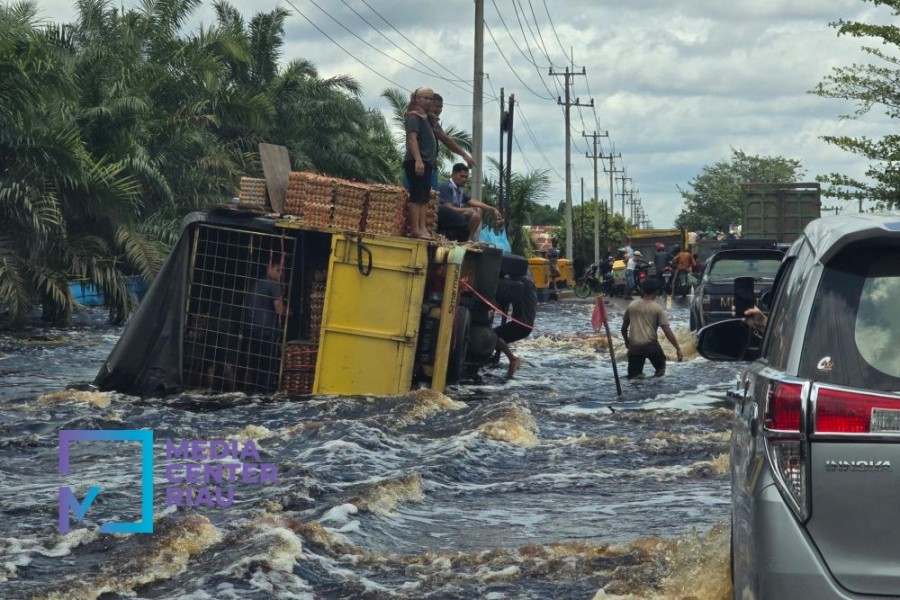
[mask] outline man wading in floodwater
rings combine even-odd
[[[623,339],[628,350],[628,380],[642,376],[645,362],[648,358],[655,369],[654,377],[664,376],[666,369],[666,357],[657,339],[657,329],[661,327],[667,339],[676,349],[677,359],[680,363],[683,358],[678,342],[670,327],[667,313],[656,301],[659,288],[659,280],[647,278],[642,285],[642,298],[631,303],[626,309],[621,331]]]

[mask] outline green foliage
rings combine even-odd
[[[594,208],[592,199],[585,201],[584,206],[579,203],[573,203],[573,248],[575,256],[582,256],[589,261],[593,261],[594,251]],[[605,251],[613,251],[622,244],[622,240],[629,238],[631,231],[631,224],[620,214],[609,215],[608,202],[601,200],[598,207],[599,211],[599,240],[601,257]],[[559,227],[557,237],[560,241],[560,248],[566,248],[565,205],[563,201],[560,206],[556,223]]]
[[[900,46],[900,30],[898,26],[840,20],[829,25],[837,29],[837,36],[845,35],[877,41],[881,47],[863,45],[862,50],[871,60],[867,63],[835,68],[810,92],[822,97],[855,101],[856,109],[851,115],[843,115],[841,119],[857,119],[877,106],[891,119],[900,117],[900,59],[895,52]],[[864,180],[833,172],[817,179],[831,186],[823,189],[823,195],[844,200],[874,200],[879,208],[900,207],[900,136],[889,134],[877,139],[846,136],[823,136],[823,140],[843,150],[863,157],[869,161]],[[877,6],[887,6],[894,17],[900,16],[900,0],[863,0]]]
[[[684,207],[674,223],[677,228],[692,230],[728,230],[729,225],[739,223],[740,213],[741,184],[754,182],[761,183],[783,183],[798,182],[805,172],[799,160],[771,156],[748,155],[738,149],[732,149],[731,161],[721,161],[703,168],[702,172],[689,182],[690,189],[678,188],[684,201]]]
[[[88,278],[109,299],[111,320],[122,322],[133,308],[124,284],[127,274],[154,278],[185,214],[232,196],[242,175],[260,176],[259,142],[287,145],[295,167],[362,181],[397,181],[401,159],[384,116],[363,106],[358,83],[346,75],[323,79],[309,61],[295,60],[281,67],[285,20],[291,13],[281,8],[255,14],[247,21],[228,1],[215,2],[216,24],[187,34],[184,27],[202,0],[151,0],[128,10],[108,0],[79,0],[74,23],[47,25],[39,21],[34,0],[0,5],[0,304],[7,309],[9,325],[20,325],[34,305],[41,304],[45,319],[64,324],[72,315],[73,301],[66,282],[71,277]]]

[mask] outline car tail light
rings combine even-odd
[[[710,297],[708,294],[704,294],[702,297],[701,301],[702,307],[703,312],[709,312],[710,310]]]
[[[843,390],[821,387],[817,392],[815,415],[815,432],[820,433],[859,433],[900,432],[900,397],[863,393],[850,390]]]
[[[799,383],[788,383],[776,381],[771,383],[767,396],[764,421],[767,454],[776,480],[777,485],[799,519],[804,522],[809,515],[807,459],[807,449],[803,413],[804,398],[806,394],[804,385]]]
[[[766,429],[781,431],[794,432],[799,434],[801,421],[802,386],[798,384],[791,384],[776,382],[770,386],[767,401],[765,420]]]

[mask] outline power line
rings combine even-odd
[[[552,67],[556,66],[553,62],[551,58],[547,49],[546,44],[543,39],[536,15],[532,4],[532,0],[528,0],[529,8],[531,12],[533,21],[534,21],[541,47],[543,48],[543,53]],[[523,9],[523,15],[524,13],[524,7]],[[526,23],[527,25],[527,18]],[[521,8],[521,2],[520,5]],[[530,25],[529,28],[530,31]]]
[[[367,46],[389,59],[413,71],[427,76],[431,76],[431,74],[411,66],[388,54],[365,40],[324,9],[314,0],[307,0],[324,14],[342,28]],[[471,89],[467,90],[454,81],[446,79],[442,79],[460,89],[471,93]]]
[[[457,79],[451,80],[440,74],[411,54],[391,39],[378,28],[374,25],[345,0],[340,1],[366,24],[374,30],[387,41],[421,66],[428,70],[436,77],[444,81],[450,82],[455,81],[461,83],[467,84],[471,87],[471,80]]]
[[[543,0],[543,4],[554,35],[562,51],[564,58],[567,54],[567,53],[564,47],[561,42],[556,30],[551,16],[550,15],[546,0]]]
[[[518,103],[519,111],[519,115],[532,141],[547,164],[552,172],[562,181],[565,181],[565,177],[559,174],[557,170],[553,167],[553,163],[549,159],[538,141],[525,116],[520,103]]]
[[[548,97],[544,97],[536,92],[529,86],[525,83],[512,66],[497,42],[489,26],[485,22],[485,27],[504,61],[513,73],[514,75],[527,90],[540,99],[547,100],[553,100],[552,96]]]
[[[404,91],[411,92],[411,90],[387,77],[361,60],[335,40],[311,20],[290,0],[284,0],[311,25],[325,37],[344,52],[374,74],[378,76]]]
[[[470,81],[461,77],[443,64],[431,56],[422,48],[406,36],[403,32],[399,30],[375,9],[365,0],[361,0],[364,5],[366,6],[392,29],[417,50],[436,64],[449,73],[459,81]]]

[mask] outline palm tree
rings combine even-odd
[[[391,120],[395,126],[393,138],[396,147],[401,156],[405,155],[406,142],[405,137],[405,114],[409,101],[409,96],[402,90],[395,88],[386,88],[380,95],[387,100],[391,107]],[[452,124],[446,125],[442,124],[444,132],[449,136],[461,147],[467,151],[471,152],[472,146],[471,134]],[[440,144],[437,160],[437,166],[443,179],[450,176],[443,166],[446,162],[454,163],[456,155],[444,144]]]

